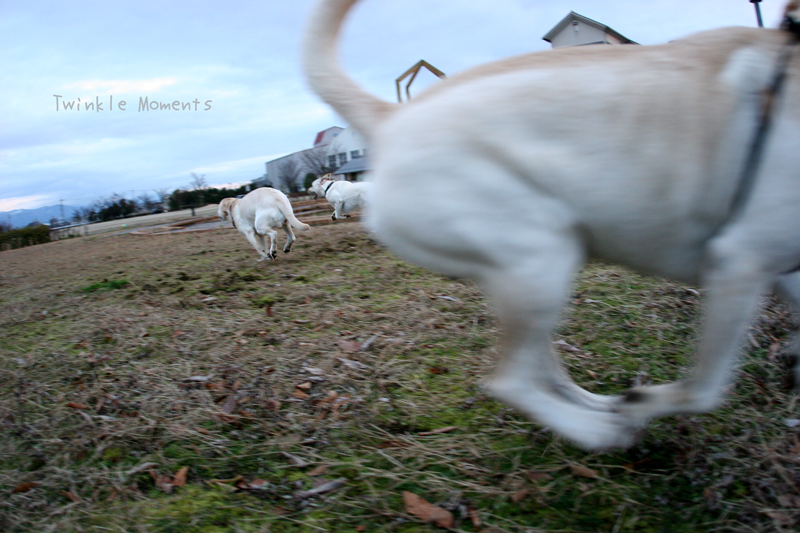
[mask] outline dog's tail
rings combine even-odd
[[[391,112],[395,105],[369,94],[344,73],[338,61],[338,37],[345,17],[350,9],[358,0],[319,0],[306,31],[303,54],[305,75],[313,91],[330,105],[362,135],[368,140],[377,125]]]
[[[300,220],[296,218],[290,203],[287,198],[285,201],[278,201],[278,207],[279,209],[291,226],[298,230],[305,231],[310,229],[309,225],[301,222]]]

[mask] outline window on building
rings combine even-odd
[[[347,163],[348,159],[347,158],[347,153],[340,153],[339,156],[339,165],[341,166]]]
[[[351,159],[356,159],[361,157],[359,150],[355,150],[350,152]]]
[[[332,168],[336,167],[336,157],[335,155],[331,155],[329,156],[328,157],[328,166]]]

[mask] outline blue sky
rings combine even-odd
[[[132,196],[189,186],[192,173],[204,175],[210,185],[247,181],[264,174],[266,160],[310,147],[317,132],[334,125],[347,125],[307,90],[299,68],[300,40],[313,0],[214,1],[126,0],[109,1],[0,0],[0,65],[0,212],[55,204],[84,205],[115,193]],[[572,10],[608,25],[641,45],[662,43],[696,31],[728,25],[755,26],[754,7],[748,0],[637,1],[627,0],[362,0],[347,25],[342,46],[344,62],[352,76],[368,89],[388,100],[395,99],[394,79],[422,58],[449,74],[493,59],[550,48],[541,37]],[[785,1],[763,0],[761,5],[766,26],[776,26]],[[139,111],[139,98],[166,104],[178,102],[177,109]],[[100,100],[103,110],[85,109],[85,103]],[[64,110],[63,102],[74,102],[72,110]],[[74,109],[80,97],[81,111]],[[125,111],[117,105],[126,100]]]

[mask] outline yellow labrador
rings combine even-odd
[[[334,208],[334,212],[331,216],[332,220],[335,220],[349,217],[349,213],[363,207],[367,202],[368,192],[372,185],[368,182],[354,182],[333,180],[331,174],[327,174],[313,181],[310,189],[314,197],[325,197]]]
[[[221,201],[218,208],[218,215],[223,220],[231,219],[234,226],[243,234],[262,257],[258,261],[269,260],[276,258],[276,241],[277,233],[274,228],[283,228],[287,235],[287,241],[284,247],[284,253],[290,252],[295,239],[292,227],[304,231],[309,229],[308,225],[301,222],[295,217],[290,201],[285,194],[278,190],[270,188],[259,188],[252,191],[240,199],[232,198],[226,198]],[[267,246],[266,239],[267,235],[271,243]]]
[[[439,83],[406,105],[394,105],[365,92],[341,70],[337,56],[337,42],[344,17],[357,0],[320,0],[304,41],[304,68],[312,89],[363,135],[370,145],[374,188],[368,222],[382,241],[411,261],[443,273],[476,279],[494,300],[504,327],[504,357],[489,385],[496,396],[587,449],[631,446],[638,429],[653,417],[706,411],[718,405],[732,376],[741,341],[761,295],[776,282],[797,306],[800,302],[800,155],[800,49],[789,60],[785,85],[775,107],[772,126],[752,192],[736,217],[731,208],[758,122],[760,107],[790,32],[779,30],[728,28],[700,33],[662,46],[590,46],[547,51],[480,66]],[[685,381],[634,389],[624,396],[600,396],[581,389],[570,378],[551,346],[550,335],[568,298],[576,273],[590,256],[616,262],[646,272],[709,288],[696,366]],[[788,10],[797,22],[800,15],[795,1]]]

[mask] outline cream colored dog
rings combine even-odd
[[[372,184],[368,182],[354,182],[333,180],[331,174],[327,174],[313,181],[310,189],[314,197],[325,197],[334,208],[334,212],[331,216],[332,220],[350,217],[349,213],[363,207],[367,202],[367,196]]]
[[[754,134],[762,101],[789,33],[781,30],[730,28],[701,33],[661,46],[590,46],[553,50],[488,64],[447,79],[403,106],[387,103],[365,92],[342,71],[337,58],[337,39],[343,19],[356,0],[320,0],[306,34],[304,68],[312,89],[363,135],[371,148],[374,190],[368,222],[382,241],[411,261],[445,274],[478,279],[493,299],[504,327],[504,358],[489,385],[496,396],[588,449],[631,446],[638,429],[653,417],[709,411],[720,403],[733,375],[737,352],[760,298],[776,282],[797,306],[800,300],[800,164],[800,51],[793,52],[755,184],[741,212],[731,209]],[[572,381],[550,344],[550,334],[569,295],[576,273],[590,256],[618,262],[645,272],[708,287],[704,324],[695,368],[685,381],[634,389],[624,396],[602,396],[585,391]]]
[[[287,235],[287,241],[284,247],[284,253],[290,252],[295,239],[292,227],[304,231],[310,228],[307,224],[300,222],[295,216],[290,202],[286,195],[280,191],[272,188],[259,188],[252,191],[240,199],[226,198],[221,201],[218,208],[218,215],[223,220],[231,219],[235,228],[246,237],[261,256],[259,261],[276,259],[276,242],[277,232],[274,228],[283,228]],[[268,248],[265,240],[268,235],[270,243]]]

